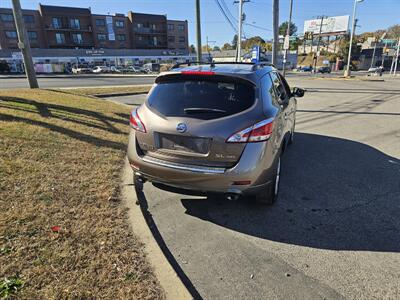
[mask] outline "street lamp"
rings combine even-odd
[[[346,70],[344,75],[346,77],[350,76],[350,68],[351,58],[352,44],[354,35],[355,27],[355,22],[357,3],[360,3],[364,1],[365,0],[354,0],[354,4],[352,22],[352,30],[351,35],[349,48],[348,59]]]

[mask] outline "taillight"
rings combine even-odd
[[[226,142],[231,143],[239,143],[254,142],[258,142],[268,140],[272,133],[273,129],[273,124],[274,118],[269,118],[258,123],[245,129],[235,133],[226,140]]]
[[[188,75],[201,75],[210,76],[215,75],[215,72],[209,71],[181,71],[181,74]]]
[[[130,119],[130,126],[134,129],[138,131],[140,131],[146,133],[146,129],[139,116],[136,109],[131,112]]]

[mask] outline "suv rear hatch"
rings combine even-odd
[[[256,90],[254,84],[242,78],[222,75],[216,75],[211,72],[187,72],[183,74],[175,74],[158,77],[156,84],[149,94],[146,104],[138,112],[146,127],[146,133],[140,132],[136,134],[139,147],[144,155],[176,163],[220,167],[231,167],[238,161],[247,143],[227,143],[226,140],[234,133],[255,123],[259,115],[258,110],[249,109],[255,104]]]

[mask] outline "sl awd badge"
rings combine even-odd
[[[186,132],[187,128],[187,125],[184,123],[180,123],[178,124],[177,125],[176,129],[179,133],[183,133]]]

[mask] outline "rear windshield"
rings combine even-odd
[[[148,103],[151,107],[166,117],[188,117],[200,119],[214,119],[235,114],[245,110],[252,106],[255,100],[255,93],[253,85],[241,82],[228,82],[205,80],[191,80],[183,80],[162,82],[155,86],[149,96]]]

